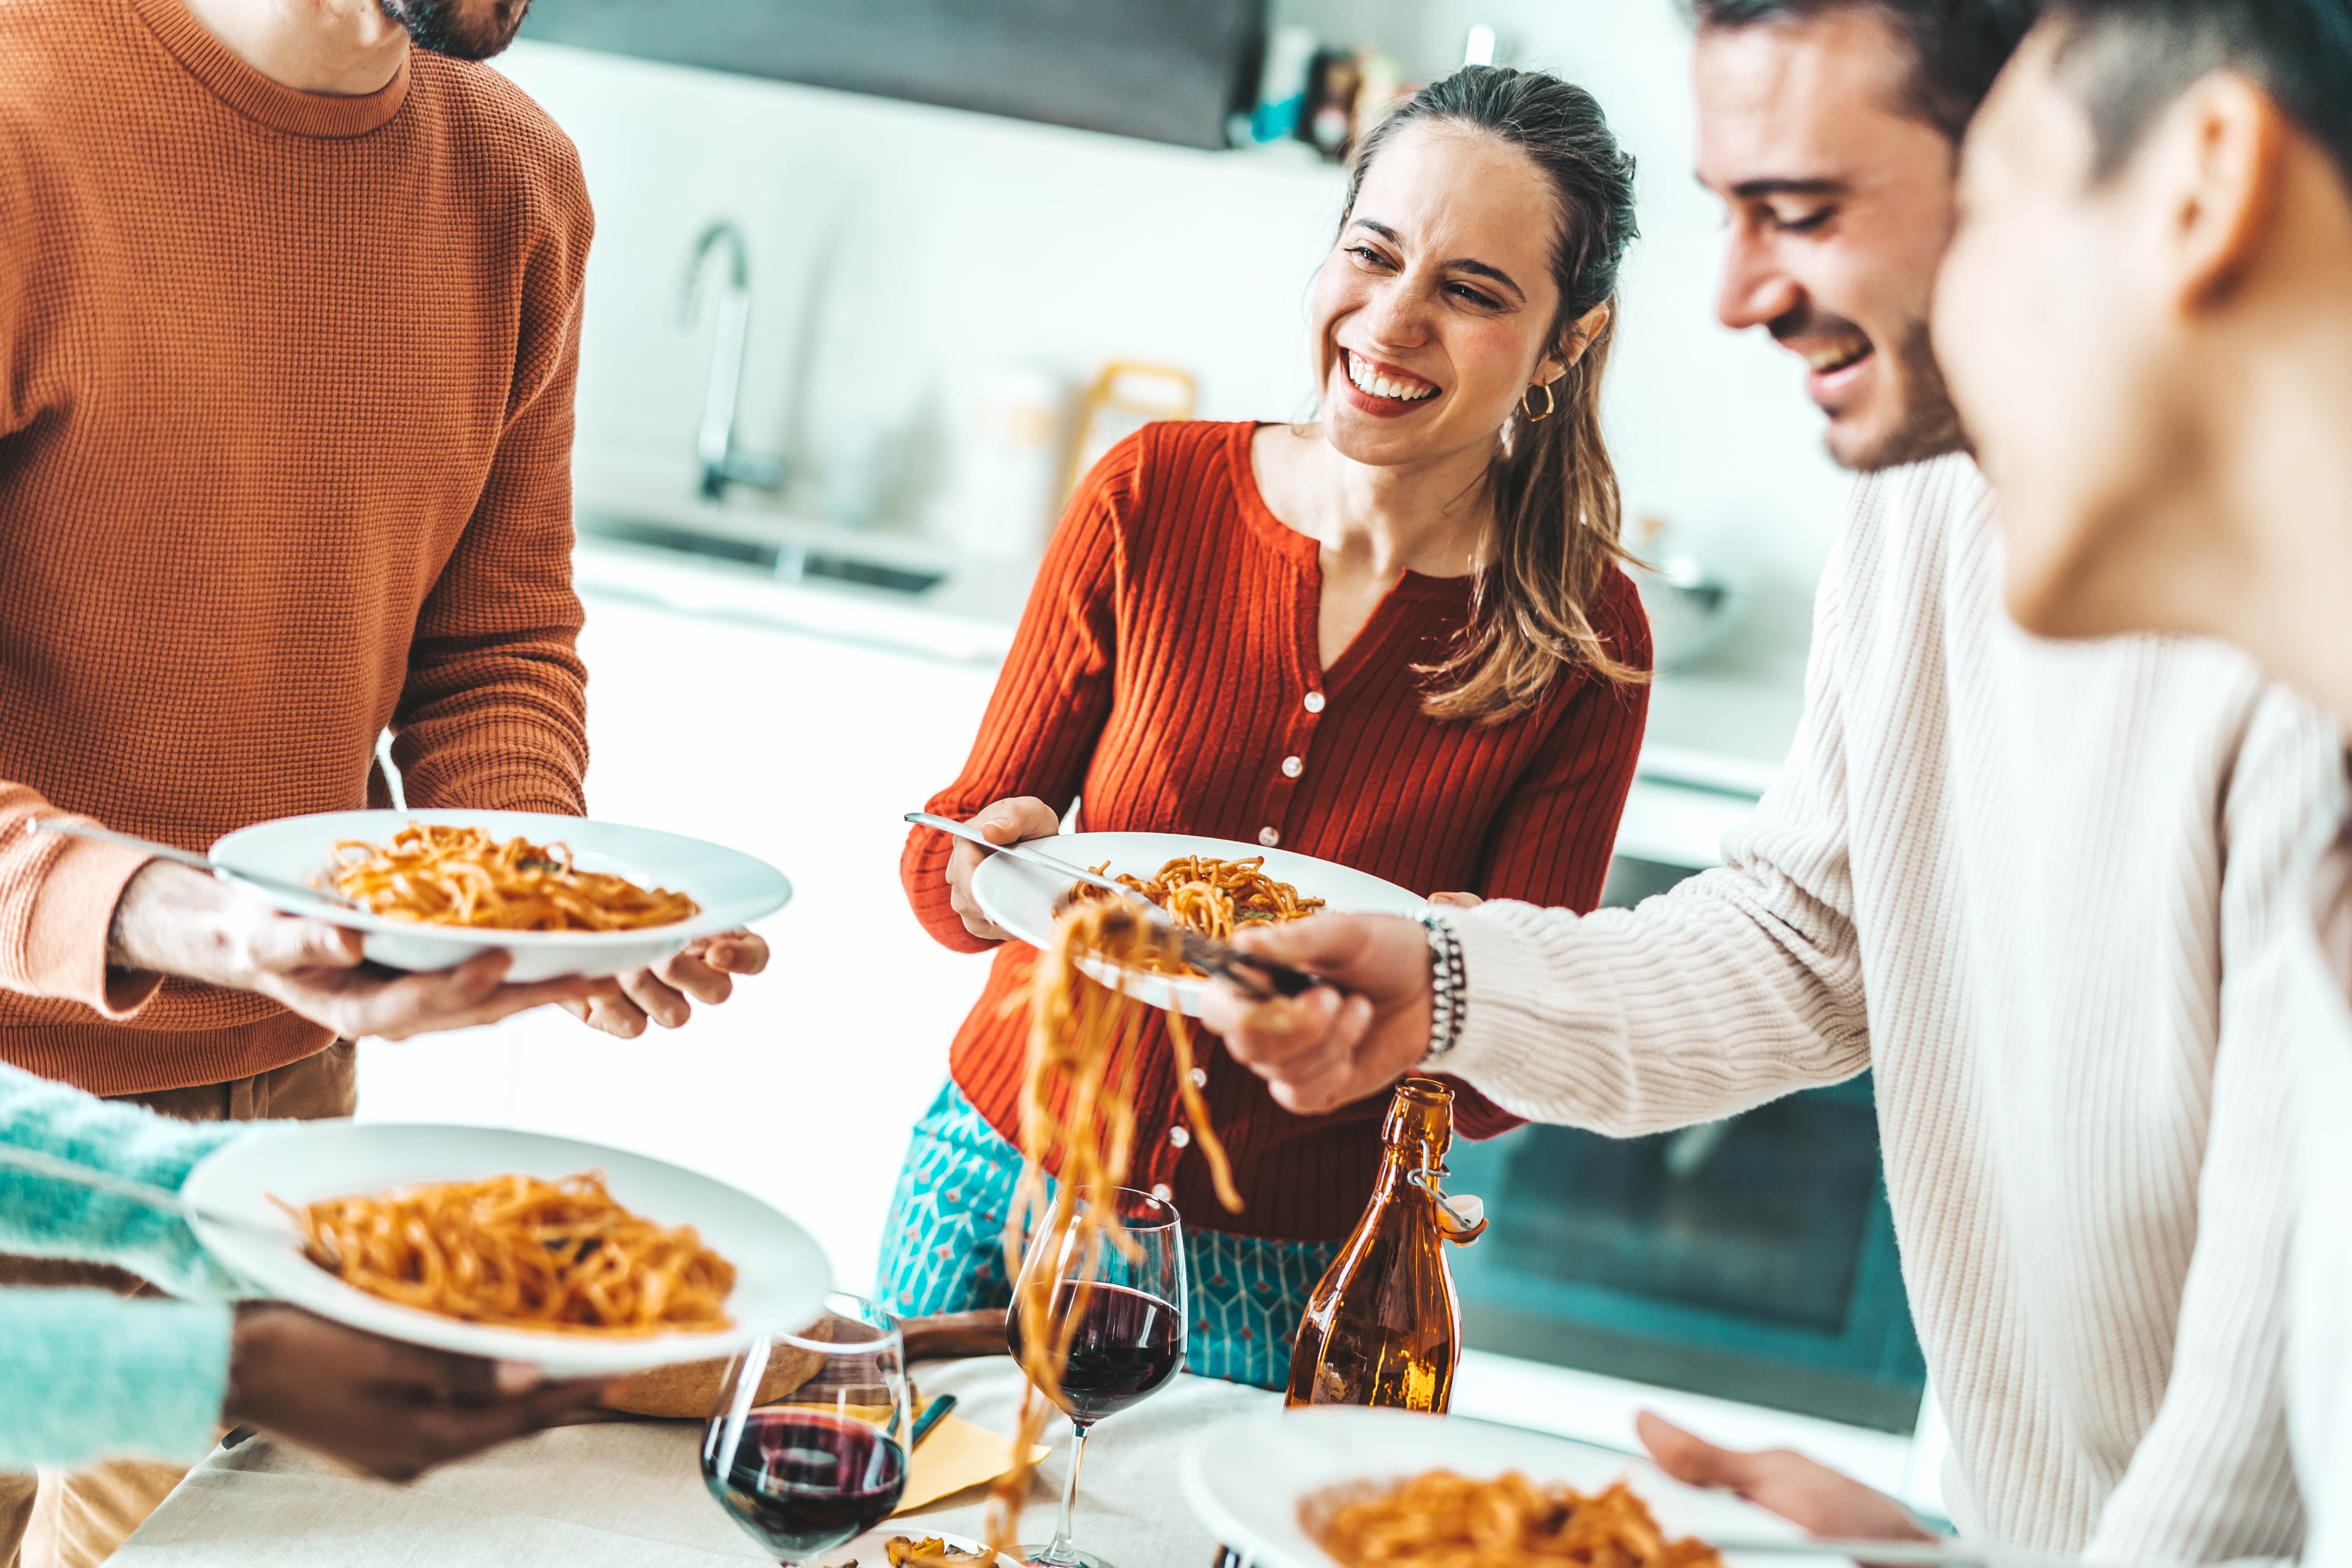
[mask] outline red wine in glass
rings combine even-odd
[[[1070,1533],[1088,1433],[1097,1422],[1139,1402],[1169,1383],[1185,1360],[1188,1297],[1181,1218],[1168,1200],[1129,1188],[1082,1188],[1032,1237],[1014,1289],[1014,1307],[1008,1316],[1008,1339],[1016,1357],[1034,1337],[1067,1335],[1068,1355],[1051,1396],[1073,1423],[1074,1434],[1055,1532],[1051,1542],[1021,1549],[1023,1561],[1053,1568],[1112,1568],[1100,1556],[1077,1548]],[[1110,1240],[1084,1222],[1098,1204],[1115,1212],[1120,1235]]]
[[[1076,1421],[1088,1425],[1131,1406],[1164,1385],[1182,1363],[1185,1343],[1179,1310],[1164,1300],[1129,1287],[1101,1284],[1086,1287],[1066,1279],[1058,1283],[1049,1313],[1054,1324],[1067,1323],[1082,1289],[1087,1298],[1077,1315],[1057,1405]],[[1008,1341],[1016,1359],[1023,1350],[1022,1312],[1008,1313]]]
[[[823,1411],[788,1407],[750,1413],[728,1463],[721,1464],[715,1424],[703,1447],[702,1468],[708,1488],[748,1531],[787,1563],[800,1563],[850,1542],[890,1515],[906,1485],[907,1458],[899,1444],[868,1423]]]

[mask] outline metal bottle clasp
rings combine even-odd
[[[1465,1244],[1482,1234],[1487,1223],[1482,1200],[1473,1195],[1448,1196],[1439,1186],[1439,1179],[1444,1173],[1442,1168],[1433,1169],[1425,1167],[1406,1173],[1408,1180],[1429,1194],[1444,1217],[1440,1228],[1447,1240]]]

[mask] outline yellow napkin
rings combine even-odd
[[[893,1517],[968,1488],[992,1481],[1012,1468],[1015,1458],[1013,1440],[949,1413],[914,1452],[902,1500]],[[1051,1450],[1043,1444],[1033,1448],[1033,1462],[1046,1456]]]

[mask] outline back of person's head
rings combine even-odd
[[[2250,79],[2328,153],[2348,184],[2352,184],[2352,0],[2049,0],[2044,8],[2063,35],[2055,60],[2059,79],[2081,97],[2095,137],[2095,176],[2103,181],[2123,169],[2163,112],[2192,84],[2215,70],[2235,71]]]
[[[1912,112],[1958,143],[2004,65],[2033,25],[2042,0],[1684,0],[1701,30],[1804,21],[1837,10],[1861,10],[1876,14],[1906,42],[1914,58],[1908,94]]]
[[[1479,575],[1477,613],[1453,657],[1432,671],[1441,687],[1426,706],[1434,716],[1498,722],[1527,712],[1565,668],[1582,663],[1615,681],[1638,678],[1595,630],[1589,612],[1622,551],[1622,498],[1600,426],[1600,388],[1616,328],[1618,274],[1636,232],[1633,160],[1618,143],[1597,100],[1584,89],[1546,72],[1474,65],[1428,85],[1382,120],[1363,138],[1352,160],[1343,232],[1368,172],[1385,148],[1413,126],[1437,125],[1494,136],[1529,158],[1553,195],[1556,225],[1549,265],[1560,302],[1550,331],[1556,343],[1571,344],[1579,321],[1602,305],[1607,316],[1563,377],[1549,385],[1540,411],[1523,404],[1503,430],[1488,477],[1495,528]]]

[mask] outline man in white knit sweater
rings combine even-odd
[[[1838,458],[1866,471],[1819,594],[1806,717],[1786,771],[1718,868],[1633,910],[1588,916],[1501,903],[1413,921],[1332,915],[1248,939],[1348,988],[1256,1008],[1219,987],[1206,1018],[1293,1110],[1315,1111],[1379,1090],[1416,1063],[1443,1068],[1522,1115],[1630,1136],[1706,1121],[1874,1068],[1888,1186],[1916,1327],[1955,1440],[1944,1496],[1964,1531],[2117,1563],[2292,1555],[2303,1530],[2283,1423],[2280,1304],[2293,1194],[2271,1145],[2289,1109],[2275,949],[2304,907],[2285,895],[2290,864],[2335,781],[2330,729],[2242,657],[2216,646],[2139,639],[2068,647],[2032,640],[2005,616],[1992,502],[1961,444],[1925,327],[1936,263],[1951,231],[1954,145],[2024,19],[2000,0],[1698,0],[1701,174],[1730,207],[1732,237],[1720,311],[1730,325],[1763,325],[1805,361]],[[1841,1497],[1812,1511],[1810,1525],[1902,1534],[1902,1511]]]

